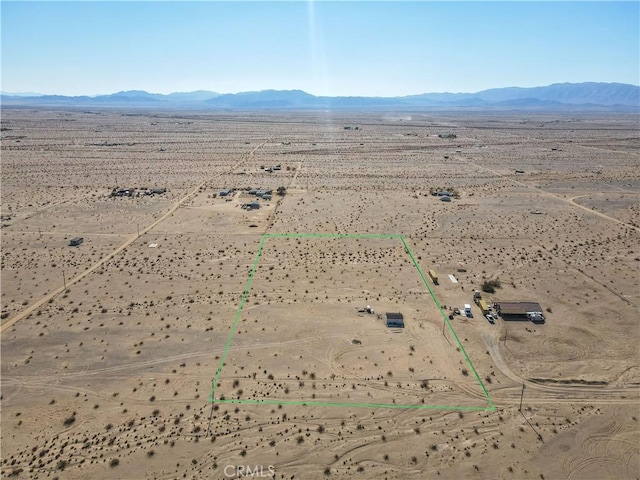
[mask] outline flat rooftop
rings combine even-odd
[[[535,302],[530,302],[527,301],[523,302],[496,302],[497,308],[500,313],[504,315],[525,315],[531,312],[542,312],[542,308],[539,303]]]

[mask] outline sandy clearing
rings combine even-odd
[[[422,115],[336,113],[332,114],[148,112],[134,117],[118,111],[96,113],[24,110],[3,112],[2,124],[18,137],[2,139],[2,310],[11,326],[2,325],[2,474],[19,478],[223,478],[225,466],[272,465],[278,478],[634,478],[640,468],[638,312],[638,213],[632,203],[640,188],[637,167],[637,118],[624,115],[588,115],[428,112]],[[344,406],[208,403],[208,399],[263,233],[395,233],[404,235],[423,272],[434,268],[443,280],[432,288],[447,315],[470,299],[486,278],[500,278],[502,286],[487,300],[539,300],[548,323],[486,321],[474,304],[472,320],[455,315],[452,324],[497,410],[402,409]],[[396,247],[364,241],[311,242],[293,240],[270,244],[258,268],[223,369],[221,391],[227,395],[261,395],[272,399],[317,398],[354,402],[441,402],[481,407],[483,395],[450,334],[407,258]],[[287,187],[287,194],[250,213],[236,206],[250,200],[249,189]],[[408,325],[401,333],[389,333],[378,318],[356,312],[369,303],[378,312],[401,310]],[[166,196],[109,200],[114,185],[168,187]],[[88,238],[84,250],[67,250],[64,237],[78,232]],[[59,269],[75,273],[66,291],[40,293],[59,284]],[[441,203],[429,190],[455,189],[461,198]],[[238,191],[230,202],[213,195],[224,188]],[[269,173],[259,167],[278,164],[283,170]],[[456,139],[439,139],[441,133],[456,133]]]

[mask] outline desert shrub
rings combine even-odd
[[[501,283],[499,279],[492,279],[490,280],[486,280],[482,283],[481,288],[483,292],[490,293],[495,293],[496,289],[501,287]]]
[[[75,411],[71,416],[66,418],[63,422],[63,425],[66,426],[71,426],[76,420],[75,415]]]

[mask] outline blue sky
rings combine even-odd
[[[72,95],[94,95],[134,89],[163,93],[203,89],[224,93],[268,89],[300,89],[316,95],[358,95],[391,96],[436,92],[474,92],[493,87],[548,85],[552,83],[593,81],[640,84],[640,3],[636,1],[502,2],[356,1],[222,2],[210,1],[188,2],[61,2],[1,1],[1,90],[7,92],[32,92]]]

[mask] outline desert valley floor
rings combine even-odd
[[[1,472],[3,478],[73,479],[213,479],[236,478],[318,479],[639,479],[640,475],[640,143],[638,115],[602,113],[448,112],[393,113],[305,112],[215,112],[3,109],[1,162],[2,264],[1,289]],[[481,293],[488,304],[513,301],[538,302],[546,323],[486,318],[472,297],[488,279],[500,282],[494,293]],[[402,312],[405,328],[387,328],[386,312]],[[471,304],[472,318],[453,312]],[[84,238],[80,246],[68,246],[75,237]]]

